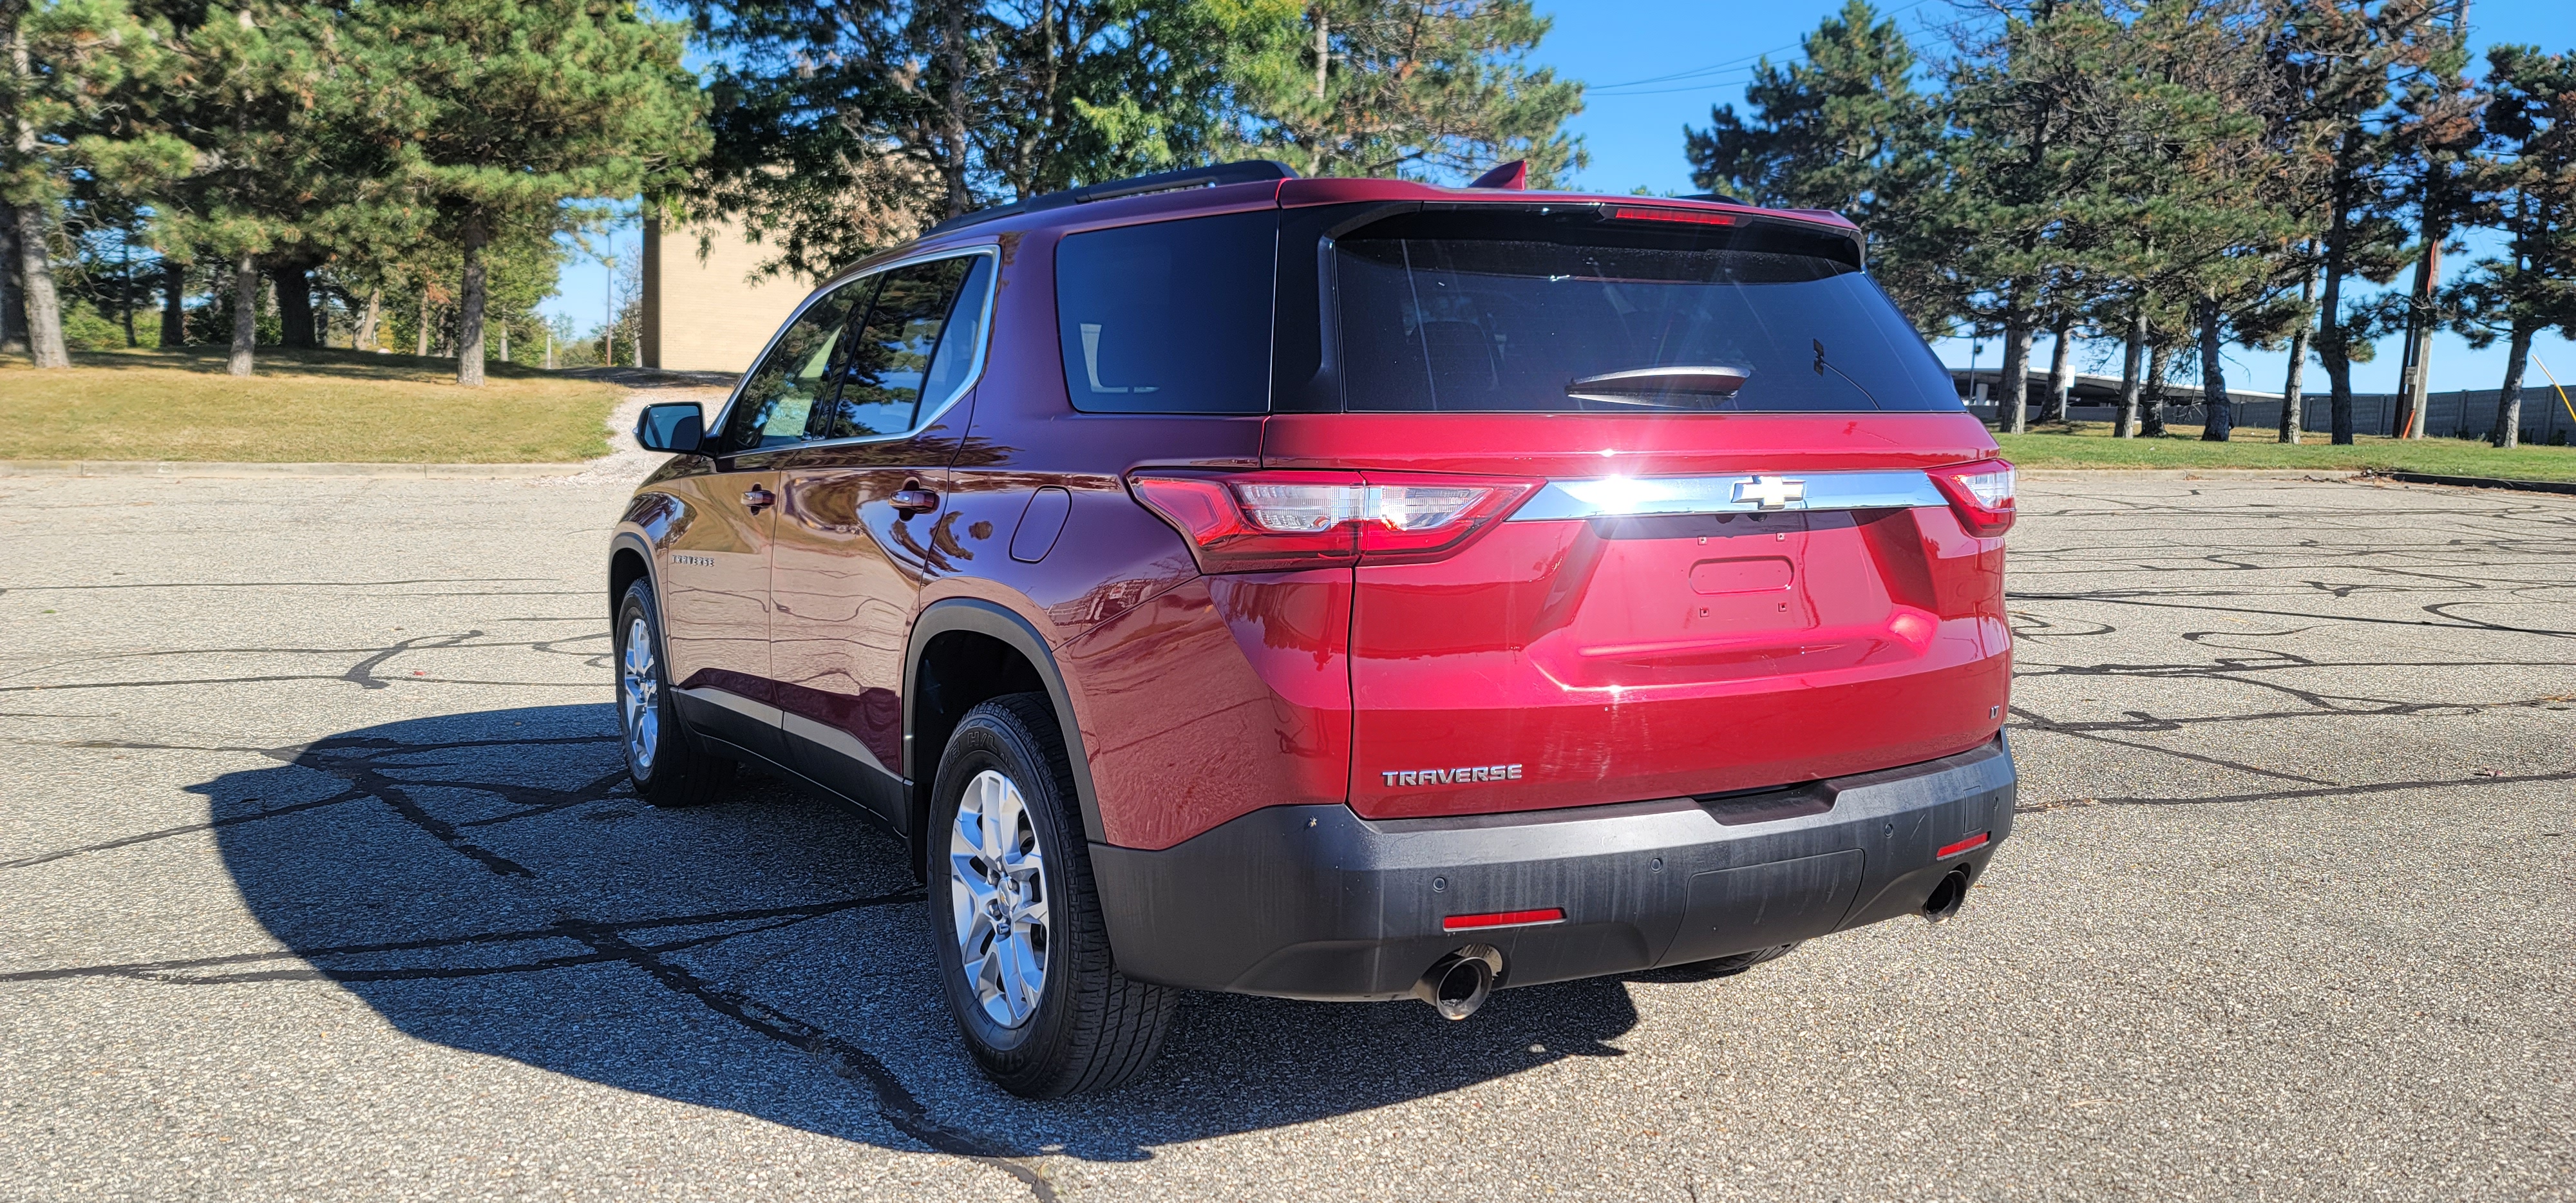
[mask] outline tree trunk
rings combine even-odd
[[[308,350],[316,345],[310,278],[306,268],[300,261],[272,264],[269,271],[276,291],[281,324],[281,346]]]
[[[2119,407],[2115,419],[2114,438],[2125,439],[2134,437],[2141,399],[2141,358],[2147,335],[2147,324],[2143,295],[2134,302],[2124,353],[2122,386]]]
[[[2168,364],[2169,348],[2161,342],[2151,344],[2148,359],[2148,368],[2143,382],[2141,435],[2145,437],[2162,437],[2167,433],[2164,416],[2166,376],[2169,370]]]
[[[235,262],[235,288],[232,338],[227,370],[232,376],[247,377],[253,374],[257,327],[256,318],[261,289],[261,279],[255,257],[246,251],[238,255]]]
[[[165,258],[162,267],[162,319],[159,345],[163,347],[179,347],[187,344],[185,301],[187,265]]]
[[[2518,446],[2523,381],[2535,332],[2528,320],[2516,320],[2513,325],[2509,344],[2506,370],[2501,387],[2495,424],[2489,441],[2498,448],[2509,449]]]
[[[2305,362],[2309,352],[2312,317],[2303,317],[2291,337],[2277,437],[2280,444],[2300,444],[2304,421],[2303,398]],[[2302,282],[2301,301],[2303,310],[2315,302],[2316,275],[2312,270]]]
[[[2350,445],[2354,442],[2350,362],[2340,302],[2349,236],[2349,172],[2338,171],[2332,189],[2332,210],[2327,240],[2324,289],[2319,318],[2318,354],[2330,377],[2331,444]],[[2357,134],[2347,132],[2344,159],[2349,160]]]
[[[510,323],[505,319],[496,324],[498,333],[498,355],[499,361],[506,364],[510,361],[509,337],[510,333]]]
[[[945,0],[941,5],[941,57],[946,78],[941,115],[941,139],[947,149],[940,167],[946,188],[946,216],[953,218],[967,213],[973,205],[968,183],[969,157],[967,121],[968,56],[965,0]]]
[[[431,350],[431,307],[426,287],[419,297],[416,330],[416,357],[428,357]]]
[[[120,236],[119,298],[126,347],[131,349],[139,346],[134,319],[134,288],[131,257],[130,233]]]
[[[352,350],[373,350],[378,344],[381,318],[382,288],[371,288],[366,309],[352,337]]]
[[[2071,318],[2062,316],[2052,325],[2051,334],[2053,341],[2049,391],[2038,419],[2040,423],[2067,422],[2074,375],[2071,354]]]
[[[2203,402],[2206,414],[2203,441],[2228,442],[2231,438],[2234,418],[2232,402],[2225,385],[2221,352],[2221,307],[2214,297],[2204,296],[2200,302],[2200,342]]]
[[[14,231],[30,358],[37,369],[62,369],[70,366],[62,325],[59,301],[50,269],[45,221],[50,202],[40,200],[15,209]],[[13,72],[12,83],[23,84],[34,77],[31,55],[21,21],[28,10],[23,3],[8,4],[9,26],[7,34]],[[17,161],[22,164],[35,160],[38,144],[34,128],[22,110],[12,113]]]
[[[1998,416],[2004,429],[2013,434],[2026,433],[2028,423],[2027,382],[2030,349],[2034,333],[2029,314],[2008,310],[2003,331],[2003,361],[1999,377],[2000,394]]]
[[[485,381],[485,339],[484,322],[487,299],[486,265],[483,258],[483,251],[488,240],[488,231],[480,218],[466,221],[461,231],[460,248],[464,262],[457,335],[457,384],[467,387],[480,387]]]
[[[60,314],[59,302],[51,272],[44,223],[44,204],[17,207],[16,239],[31,360],[36,368],[57,369],[70,367]],[[24,52],[21,46],[22,72]]]
[[[2439,272],[2439,247],[2437,242],[2429,245],[2417,263],[2410,298],[2405,357],[2406,368],[2402,374],[2397,436],[2406,440],[2425,437],[2426,408],[2429,397],[2429,356],[2434,325],[2432,292]]]
[[[26,354],[28,349],[23,291],[18,287],[17,260],[15,248],[16,208],[0,202],[0,354]]]

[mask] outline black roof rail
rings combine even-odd
[[[1297,173],[1287,165],[1273,160],[1247,160],[1145,175],[1038,195],[1018,202],[977,211],[943,221],[925,232],[925,237],[1011,216],[1080,204],[1169,190],[1297,178]]]

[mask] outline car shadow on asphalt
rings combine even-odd
[[[409,1036],[681,1103],[725,1109],[845,1139],[996,1157],[1056,1153],[1110,1161],[1146,1158],[1157,1145],[1295,1124],[1434,1095],[1573,1057],[1620,1056],[1609,1043],[1637,1022],[1625,982],[1600,980],[1505,991],[1469,1022],[1449,1023],[1418,1002],[1340,1005],[1193,993],[1159,1066],[1138,1083],[1106,1095],[1049,1103],[1021,1102],[987,1085],[963,1054],[934,978],[923,896],[899,842],[851,812],[773,779],[749,778],[734,801],[692,810],[657,809],[635,799],[625,779],[612,707],[602,703],[473,713],[364,728],[269,754],[280,763],[191,787],[209,798],[223,862],[253,915],[294,955],[170,963],[163,979],[211,982],[318,978],[335,982]]]

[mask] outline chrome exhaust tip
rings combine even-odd
[[[1969,866],[1961,865],[1947,873],[1930,893],[1923,907],[1923,912],[1928,921],[1939,923],[1957,914],[1962,907],[1969,888],[1972,874]]]
[[[1502,971],[1503,959],[1498,950],[1486,945],[1467,945],[1441,958],[1415,984],[1411,995],[1431,1005],[1442,1017],[1454,1021],[1464,1020],[1476,1012],[1487,1000]]]

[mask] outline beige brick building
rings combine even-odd
[[[753,278],[768,249],[749,242],[738,226],[728,222],[709,227],[664,230],[660,220],[648,217],[644,223],[642,257],[642,327],[638,344],[644,366],[678,370],[744,371],[785,319],[811,291],[810,283],[788,277]],[[703,257],[699,252],[702,236],[707,248]]]

